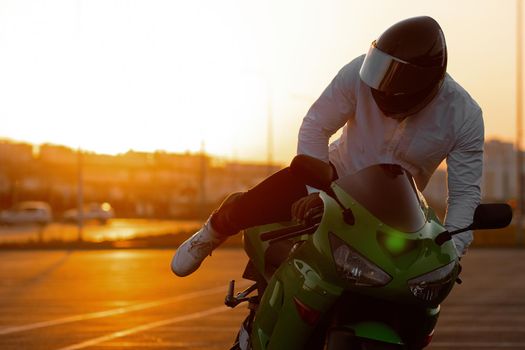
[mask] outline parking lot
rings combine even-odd
[[[222,304],[229,279],[239,279],[246,262],[244,252],[239,249],[218,249],[195,274],[185,278],[174,277],[169,268],[172,250],[103,250],[81,251],[13,251],[0,253],[0,346],[1,350],[16,349],[52,349],[57,350],[122,348],[127,349],[228,349],[246,312],[245,305],[231,311]],[[433,342],[429,349],[525,349],[525,274],[523,268],[525,250],[478,249],[471,251],[464,260],[463,284],[456,287],[444,305]]]

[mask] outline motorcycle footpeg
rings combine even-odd
[[[245,290],[234,295],[235,284],[235,280],[231,280],[228,288],[228,292],[225,298],[225,305],[231,308],[235,307],[239,304],[248,301],[252,302],[252,298],[248,297],[249,294],[254,291],[257,287],[256,283],[246,289]]]

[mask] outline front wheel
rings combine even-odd
[[[324,349],[327,350],[402,350],[406,349],[402,345],[382,342],[365,338],[357,337],[353,331],[345,328],[333,329],[329,331],[326,344]]]

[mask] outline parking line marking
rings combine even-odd
[[[120,348],[118,349],[129,348],[133,349],[142,348],[156,348],[175,349],[173,348],[182,349],[192,349],[197,347],[202,348],[210,349],[217,348],[221,350],[225,349],[218,344],[212,345],[208,342],[156,342],[106,342],[108,343],[98,344],[97,347],[112,348]]]
[[[221,292],[226,293],[226,287],[217,287],[209,289],[189,293],[165,299],[122,307],[108,310],[89,313],[70,316],[47,321],[38,322],[24,325],[8,327],[6,328],[0,329],[0,335],[4,335],[9,334],[26,331],[80,321],[119,315],[130,312],[137,311],[169,304],[219,293]],[[244,285],[244,283],[239,283],[239,285]]]
[[[116,332],[103,336],[95,338],[79,343],[58,349],[59,350],[76,350],[81,349],[99,344],[103,342],[126,336],[136,333],[149,330],[155,328],[169,325],[175,323],[197,319],[230,310],[224,306],[221,306],[203,311],[172,318],[149,323],[128,329]]]

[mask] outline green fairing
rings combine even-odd
[[[411,233],[402,232],[382,223],[336,184],[332,184],[332,188],[344,206],[351,209],[356,219],[354,225],[349,225],[344,222],[341,209],[335,200],[322,191],[321,196],[325,206],[323,217],[315,233],[294,238],[293,242],[302,242],[272,276],[268,276],[265,267],[265,252],[269,246],[269,242],[262,242],[260,238],[261,233],[281,228],[290,223],[272,224],[249,229],[244,232],[244,247],[256,269],[268,281],[268,285],[260,301],[251,332],[251,342],[253,349],[304,349],[317,324],[308,324],[299,316],[297,301],[319,312],[321,321],[344,292],[384,300],[390,300],[425,310],[425,320],[419,326],[423,337],[435,327],[439,313],[438,305],[450,291],[452,283],[437,302],[431,303],[416,298],[407,285],[407,281],[458,260],[453,243],[449,241],[441,246],[434,244],[434,238],[445,229],[430,209],[424,208],[428,220],[419,231]],[[334,235],[378,267],[392,278],[388,284],[380,287],[370,287],[356,286],[340,276],[336,269],[329,237]],[[357,336],[395,344],[403,344],[402,337],[388,325],[380,322],[357,322],[342,325],[354,330]],[[455,266],[453,278],[458,274]]]
[[[354,324],[348,326],[355,334],[356,336],[364,338],[372,339],[385,342],[385,343],[398,344],[404,344],[399,336],[394,330],[383,323],[375,322],[362,322]]]

